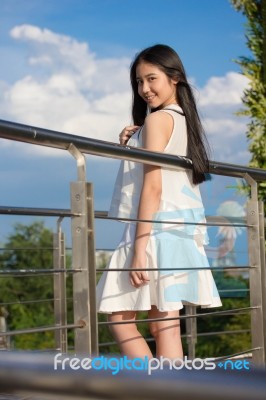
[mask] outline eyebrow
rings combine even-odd
[[[156,75],[155,76],[158,74],[154,73],[150,73],[144,76],[146,78]],[[136,76],[136,79],[142,79],[138,76]]]

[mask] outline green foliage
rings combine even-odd
[[[249,331],[251,326],[250,313],[248,312],[243,314],[227,315],[219,315],[211,317],[206,316],[198,318],[198,331],[199,335],[196,348],[198,357],[216,357],[228,355],[247,350],[251,348],[251,335]],[[225,271],[214,271],[213,274],[217,287],[220,293],[221,299],[223,306],[222,311],[249,307],[249,300],[248,281],[240,275],[235,276]],[[198,313],[206,313],[206,309],[202,309]],[[212,332],[220,332],[216,335],[212,335]],[[236,332],[244,330],[249,332]],[[215,310],[207,310],[207,313]],[[201,333],[206,335],[200,336]],[[231,333],[224,333],[228,331]]]
[[[222,316],[222,315],[211,317],[198,317],[198,333],[222,332],[215,335],[198,336],[198,339],[196,347],[196,353],[198,357],[216,357],[230,355],[238,352],[245,351],[251,348],[251,337],[250,332],[244,332],[236,333],[239,331],[245,330],[249,331],[250,327],[250,313],[241,314],[240,314]],[[247,307],[249,306],[249,299],[225,298],[227,299],[222,299],[223,306],[223,310],[228,310]],[[206,313],[206,310],[201,311]]]
[[[246,30],[246,40],[247,46],[251,53],[250,57],[240,57],[236,62],[240,65],[242,72],[249,80],[249,88],[245,90],[242,100],[244,107],[238,114],[250,117],[250,121],[247,128],[247,137],[250,143],[249,148],[252,155],[249,166],[264,169],[266,168],[266,0],[230,0],[237,11],[241,12],[247,17]],[[260,199],[265,201],[266,197],[266,183],[259,184],[259,195]]]
[[[32,276],[3,276],[0,280],[0,302],[12,303],[6,307],[8,314],[8,329],[12,330],[16,330],[49,325],[53,325],[53,302],[46,299],[53,299],[53,282],[51,276]],[[1,269],[14,271],[21,270],[52,268],[52,241],[53,239],[51,231],[45,228],[42,222],[36,222],[28,226],[16,224],[14,234],[10,235],[4,250],[0,257],[0,261]],[[12,340],[12,347],[23,349],[50,348],[54,346],[53,338],[53,334],[50,332],[43,334],[19,335]],[[42,303],[20,304],[24,302],[34,301],[44,299]]]
[[[17,330],[54,325],[53,280],[53,276],[49,274],[37,275],[33,273],[31,275],[23,276],[6,275],[0,277],[0,303],[10,303],[4,308],[8,314],[7,320],[8,329],[12,331]],[[10,271],[16,273],[17,270],[49,269],[53,268],[53,234],[49,229],[45,228],[43,222],[35,222],[28,226],[20,224],[15,225],[14,233],[10,235],[0,257],[0,269]],[[39,333],[18,335],[12,338],[11,347],[17,349],[53,349],[55,345],[53,332],[46,332],[44,333]],[[67,286],[68,294],[71,294],[71,282]],[[72,310],[72,301],[68,308],[70,314]]]

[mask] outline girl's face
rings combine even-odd
[[[136,68],[136,78],[138,85],[138,93],[148,105],[151,108],[163,108],[168,105],[177,103],[176,96],[176,85],[178,81],[171,79],[161,70],[156,66],[152,64],[144,62],[140,62]]]

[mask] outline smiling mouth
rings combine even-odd
[[[151,96],[146,96],[145,99],[146,101],[150,101],[156,96],[153,95]]]

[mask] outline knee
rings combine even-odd
[[[134,323],[128,324],[117,324],[111,319],[108,321],[111,322],[108,327],[110,332],[115,339],[121,339],[125,337],[132,336],[136,335],[136,333],[139,333],[135,324]]]
[[[123,331],[125,327],[121,324],[117,324],[113,321],[111,320],[107,321],[109,322],[108,328],[113,337],[117,337],[121,331]]]
[[[112,335],[113,337],[116,331],[116,325],[113,324],[112,321],[109,321],[109,323],[108,327],[109,331]]]
[[[157,340],[161,338],[164,338],[165,340],[172,339],[179,339],[180,337],[180,325],[178,324],[172,326],[162,327],[159,325],[155,323],[151,323],[149,326],[150,332],[154,339]]]
[[[158,335],[158,328],[156,324],[157,323],[150,323],[149,325],[149,329],[151,334],[154,339],[156,339]]]

